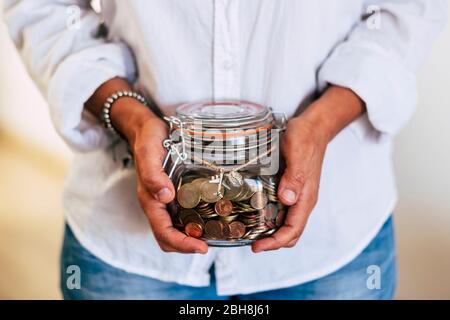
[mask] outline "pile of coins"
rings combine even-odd
[[[191,237],[209,240],[224,240],[228,241],[245,240],[251,241],[271,235],[284,223],[285,209],[277,198],[277,182],[276,177],[272,176],[242,177],[242,179],[234,179],[232,174],[227,175],[220,183],[213,177],[204,177],[187,174],[181,177],[177,193],[177,208],[173,217],[174,225]]]

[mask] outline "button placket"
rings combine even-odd
[[[213,75],[213,95],[215,100],[241,100],[240,87],[239,60],[239,0],[214,0],[214,16]],[[233,260],[233,252],[218,249],[216,259],[216,278],[218,291],[229,290],[233,289],[236,285],[237,279],[237,270]]]
[[[214,21],[213,70],[213,95],[215,100],[225,99],[228,100],[240,100],[240,85],[239,62],[239,1],[235,0],[214,0]]]

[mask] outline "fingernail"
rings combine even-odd
[[[164,199],[165,198],[170,197],[171,193],[169,189],[168,188],[164,188],[159,191],[158,190],[157,197],[159,201],[160,201]]]
[[[296,201],[296,193],[294,191],[287,189],[285,189],[282,194],[283,198],[289,202],[292,203]]]

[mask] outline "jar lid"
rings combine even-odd
[[[252,119],[260,119],[269,113],[269,109],[267,107],[257,104],[245,101],[218,101],[214,102],[210,101],[208,102],[204,102],[182,105],[177,110],[177,115],[186,120],[205,120],[209,122],[225,121],[229,122]]]
[[[192,159],[200,158],[211,163],[221,163],[228,159],[232,158],[239,161],[252,158],[255,150],[271,150],[278,142],[278,135],[273,130],[277,133],[284,130],[284,122],[278,122],[275,115],[269,107],[246,101],[207,101],[182,105],[176,109],[176,117],[178,124],[171,128],[171,132],[179,131],[182,136],[187,158]],[[271,152],[263,156],[269,156]]]

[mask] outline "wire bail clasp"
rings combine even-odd
[[[167,150],[167,154],[164,160],[163,164],[163,168],[168,174],[169,178],[172,178],[174,172],[179,163],[187,160],[186,145],[185,141],[184,126],[183,122],[179,118],[171,116],[173,117],[163,117],[169,124],[169,138],[163,141],[163,147]],[[175,160],[174,160],[170,169],[166,168],[169,162],[169,159],[173,156],[175,156]],[[173,133],[177,131],[178,128],[180,136],[179,142],[176,138]]]

